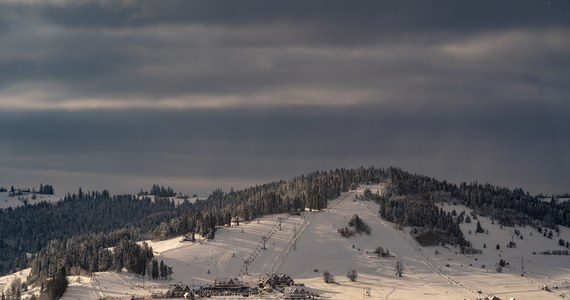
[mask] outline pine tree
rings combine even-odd
[[[485,232],[481,225],[479,221],[477,221],[476,232],[479,233],[483,233]]]
[[[54,282],[54,293],[56,297],[57,298],[61,297],[65,292],[67,288],[68,285],[67,274],[65,267],[61,267],[60,271],[56,276]]]
[[[161,260],[159,265],[160,275],[161,279],[165,279],[165,275],[164,266],[163,260]]]
[[[156,259],[153,259],[152,262],[152,269],[151,271],[152,279],[156,280],[158,277],[159,276],[158,263]]]

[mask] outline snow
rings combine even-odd
[[[449,269],[450,276],[457,278],[469,278],[470,284],[478,289],[504,295],[508,292],[510,297],[514,296],[518,299],[525,299],[527,293],[517,293],[516,291],[540,290],[541,285],[564,287],[563,291],[567,296],[570,283],[570,256],[544,255],[539,253],[548,250],[562,250],[567,249],[558,245],[558,239],[563,239],[567,242],[570,238],[570,231],[568,227],[560,226],[560,233],[559,237],[553,229],[553,239],[546,238],[534,228],[517,226],[513,227],[500,226],[497,222],[493,223],[489,218],[478,216],[476,220],[472,220],[470,224],[464,223],[460,225],[466,239],[472,243],[474,248],[483,250],[483,254],[470,256],[456,255],[453,249],[445,249],[441,247],[430,247],[442,251],[442,255],[433,257],[439,264],[449,264],[453,266]],[[472,210],[462,205],[445,205],[441,207],[446,211],[451,211],[455,209],[458,214],[464,211],[469,215]],[[496,266],[501,258],[509,263],[500,274],[496,272]],[[490,233],[475,233],[477,220],[484,229]],[[516,248],[508,248],[507,243],[512,240],[516,243]],[[520,277],[522,261],[524,264],[524,277]],[[523,237],[522,241],[514,232],[516,228]],[[487,286],[489,282],[493,282],[493,286]],[[501,250],[495,249],[498,243]],[[544,297],[541,292],[539,297]],[[485,270],[481,266],[485,264]]]
[[[8,288],[14,279],[15,280],[16,278],[20,278],[21,282],[25,282],[27,277],[30,273],[31,269],[28,268],[15,273],[0,277],[0,293]]]
[[[378,205],[373,202],[356,199],[356,195],[361,195],[366,187],[362,187],[358,190],[344,193],[337,199],[330,202],[328,208],[321,212],[305,212],[300,217],[284,214],[267,216],[236,226],[219,228],[214,240],[199,239],[195,242],[181,242],[181,237],[159,242],[147,241],[153,248],[156,258],[173,267],[172,281],[152,280],[127,273],[102,272],[94,274],[93,278],[70,279],[71,284],[63,299],[96,299],[106,297],[129,299],[131,295],[148,296],[153,292],[166,291],[170,284],[200,285],[213,283],[216,278],[237,277],[244,282],[253,285],[265,274],[275,272],[289,274],[293,279],[327,299],[477,299],[493,293],[503,299],[560,299],[560,295],[570,296],[570,257],[537,254],[545,250],[564,249],[558,246],[558,238],[570,240],[570,228],[561,227],[560,237],[545,238],[534,229],[518,227],[525,239],[515,238],[517,248],[505,247],[515,229],[494,224],[488,218],[477,216],[483,227],[490,232],[474,234],[477,220],[460,226],[465,236],[476,248],[484,250],[482,255],[460,255],[454,246],[421,247],[408,235],[409,227],[399,231],[393,224],[377,217]],[[371,228],[371,235],[356,235],[349,238],[342,238],[336,229],[346,226],[353,214],[358,214]],[[382,258],[371,252],[378,246],[389,249],[394,257]],[[441,207],[447,211],[470,212],[468,207],[446,204]],[[393,270],[397,260],[405,265],[403,277],[398,277]],[[323,283],[322,273],[326,270],[334,276],[336,284]],[[511,264],[498,274],[495,269],[499,259],[504,259]],[[352,269],[356,270],[359,276],[355,282],[350,282],[345,273]],[[369,187],[373,193],[382,193],[383,185]],[[541,290],[542,285],[559,286],[551,292]],[[280,293],[264,294],[263,299],[279,298]],[[520,276],[521,256],[524,260],[525,277]],[[264,251],[262,237],[267,237]],[[370,297],[364,297],[366,291],[370,291]],[[502,245],[500,250],[495,249],[496,244]]]
[[[20,206],[24,206],[24,200],[28,202],[28,204],[35,204],[44,201],[52,203],[59,201],[61,197],[57,195],[52,195],[36,194],[36,199],[32,199],[32,193],[26,194],[19,196],[9,196],[9,192],[0,192],[0,209],[6,209],[10,207],[15,208]]]

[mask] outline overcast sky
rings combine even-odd
[[[244,187],[324,169],[365,166],[394,166],[453,182],[476,181],[511,187],[522,187],[532,193],[570,193],[570,0],[490,1],[263,1],[121,1],[5,0],[0,2],[0,186],[32,187],[51,183],[58,192],[107,188],[113,193],[135,192],[157,183],[185,192],[206,195],[214,188]]]

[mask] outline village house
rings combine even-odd
[[[244,285],[236,278],[222,278],[220,279],[216,279],[213,285],[204,286],[200,288],[200,291],[198,291],[198,295],[203,296],[225,296],[242,295],[246,294],[249,295],[250,291],[249,287]]]
[[[218,288],[222,288],[231,289],[241,288],[242,286],[238,278],[223,278],[221,279],[216,279],[214,283],[214,287]]]
[[[178,297],[193,298],[193,295],[189,286],[182,287],[181,285],[171,285],[167,293],[167,296],[172,297]]]
[[[237,216],[234,216],[231,220],[232,225],[236,226],[240,226],[239,225],[240,222],[244,222],[244,221],[241,217]]]
[[[292,300],[309,299],[314,299],[314,297],[309,290],[303,286],[290,286],[285,288],[282,299]]]
[[[294,284],[294,280],[288,275],[283,273],[282,274],[278,274],[274,273],[275,274],[268,275],[264,278],[260,280],[260,286],[265,288],[266,287],[276,288],[281,287],[289,286],[293,284]]]

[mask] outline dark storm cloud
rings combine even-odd
[[[451,180],[478,180],[528,188],[537,192],[567,192],[570,147],[568,85],[570,74],[570,1],[380,1],[348,2],[326,1],[202,1],[43,1],[27,0],[0,2],[0,144],[0,185],[20,180],[36,184],[50,178],[68,189],[89,184],[96,188],[112,187],[116,191],[131,191],[157,182],[206,191],[222,184],[251,184],[297,175],[310,170],[363,165],[393,165]]]
[[[443,110],[433,110],[426,114],[401,108],[389,109],[369,106],[349,109],[324,109],[242,110],[238,109],[222,110],[164,111],[143,110],[131,111],[128,117],[122,111],[108,112],[102,116],[91,112],[66,112],[30,113],[1,115],[2,135],[10,141],[2,151],[2,166],[13,169],[78,172],[86,170],[102,178],[116,176],[127,178],[141,176],[207,178],[237,178],[254,182],[263,178],[280,179],[316,169],[343,167],[374,164],[383,166],[394,165],[440,177],[497,182],[511,186],[524,186],[537,192],[543,189],[560,191],[569,178],[553,174],[564,174],[569,159],[564,151],[570,147],[570,130],[560,120],[569,119],[570,105],[564,105],[565,111],[550,111],[543,106],[532,104],[525,107],[498,107],[494,110],[478,106],[455,110],[457,114],[449,114]],[[124,191],[125,187],[115,187],[116,182],[103,180],[100,185]],[[129,187],[133,190],[152,184],[148,179]],[[190,180],[179,188],[195,188]],[[549,179],[536,182],[536,177]]]
[[[569,18],[565,18],[570,8],[568,1],[501,1],[468,2],[444,1],[433,2],[415,1],[342,3],[338,2],[284,2],[279,5],[263,1],[254,3],[209,1],[205,2],[174,1],[167,4],[151,1],[86,2],[66,1],[25,1],[0,3],[6,30],[2,31],[3,46],[0,50],[0,86],[16,104],[10,106],[23,107],[30,101],[30,106],[66,108],[65,101],[95,100],[99,105],[118,100],[135,102],[167,99],[190,106],[207,106],[204,102],[227,104],[270,104],[288,102],[305,102],[322,104],[329,94],[317,99],[309,99],[314,92],[328,90],[352,100],[338,99],[328,101],[342,103],[366,102],[399,98],[417,98],[416,94],[402,96],[402,86],[449,88],[456,88],[457,83],[468,86],[459,93],[471,94],[490,82],[525,81],[529,84],[562,84],[569,71],[561,61],[567,61],[569,41],[563,37],[567,35]],[[465,53],[476,47],[483,48],[483,53],[465,58]],[[238,100],[218,99],[230,95]],[[537,69],[549,70],[535,75]]]
[[[449,0],[441,1],[361,1],[350,3],[326,0],[316,1],[289,1],[276,3],[261,0],[253,1],[192,1],[180,0],[164,3],[153,1],[114,1],[110,2],[92,1],[11,1],[2,4],[3,9],[24,13],[30,10],[48,21],[68,27],[121,27],[131,25],[137,26],[160,23],[186,23],[243,25],[265,23],[292,23],[299,22],[317,24],[350,30],[354,28],[390,32],[396,30],[469,29],[494,28],[515,26],[520,27],[528,27],[556,25],[569,22],[567,16],[570,5],[567,1],[477,1],[461,2]],[[336,39],[344,37],[343,33],[334,35]],[[366,34],[366,30],[357,30],[361,34]]]

